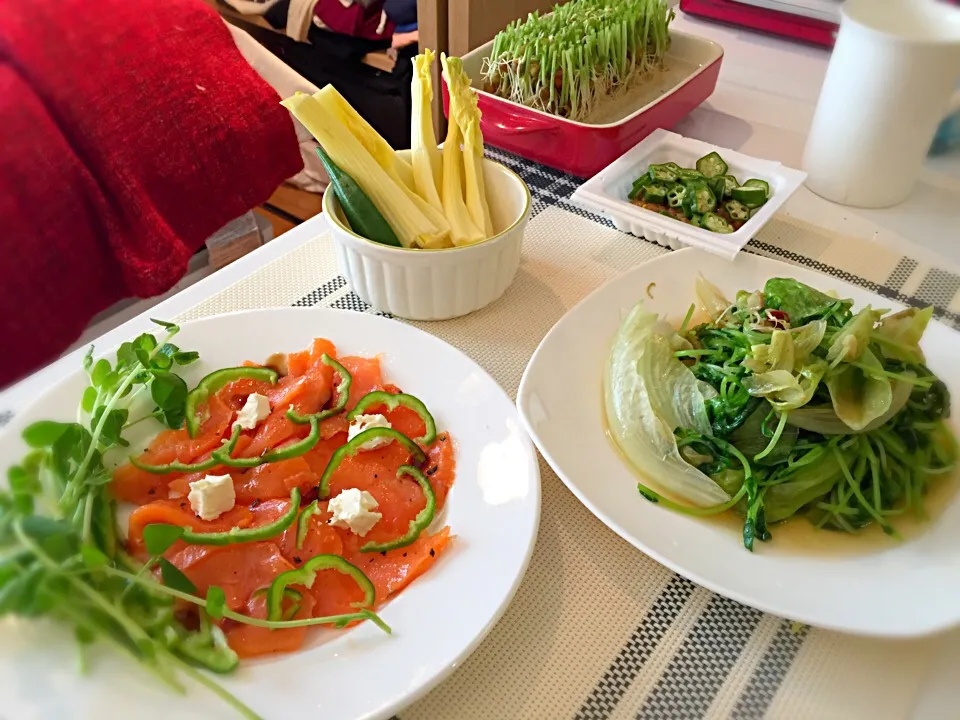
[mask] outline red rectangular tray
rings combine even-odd
[[[462,57],[464,67],[479,95],[478,103],[482,114],[481,127],[485,143],[513,152],[545,165],[582,177],[594,175],[659,127],[669,129],[709,97],[716,86],[723,54],[722,46],[709,40],[677,31],[671,31],[672,45],[667,57],[667,72],[637,85],[611,104],[608,116],[598,123],[577,122],[518,104],[482,90],[482,66],[492,47],[492,41]],[[449,97],[445,83],[443,89],[444,112],[449,116]]]

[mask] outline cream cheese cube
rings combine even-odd
[[[257,393],[251,393],[247,398],[244,406],[237,414],[235,424],[240,426],[243,430],[254,430],[260,422],[268,417],[271,411],[269,399],[264,395]]]
[[[202,520],[212,520],[235,507],[236,497],[232,477],[228,475],[206,475],[201,479],[190,483],[190,490],[188,499],[193,510]]]
[[[350,488],[343,491],[337,496],[330,500],[328,507],[333,516],[329,522],[331,526],[347,529],[363,538],[383,516],[379,513],[372,511],[378,507],[378,503],[371,493],[354,488]]]

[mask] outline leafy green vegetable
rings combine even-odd
[[[690,328],[690,312],[676,334],[648,320],[644,332],[635,332],[635,346],[615,344],[607,372],[644,374],[642,386],[656,401],[658,428],[637,421],[637,432],[649,433],[647,446],[633,438],[635,448],[669,457],[659,435],[665,425],[673,429],[680,460],[712,480],[731,500],[692,508],[667,499],[648,487],[640,487],[642,496],[678,511],[699,516],[730,508],[743,517],[743,543],[748,548],[770,537],[770,525],[802,514],[818,527],[851,532],[874,523],[896,538],[891,519],[905,512],[923,513],[923,498],[930,486],[956,468],[957,441],[944,423],[951,403],[947,387],[924,364],[919,343],[932,311],[905,310],[888,316],[867,306],[854,316],[851,301],[838,299],[789,278],[771,278],[762,292],[741,290],[729,306],[721,290],[699,277],[695,290],[710,321]],[[683,385],[681,376],[647,360],[667,344],[695,378],[710,423],[706,431],[700,418],[685,420],[662,409],[664,389]],[[633,394],[624,394],[618,409],[620,416],[645,418],[652,408]],[[676,471],[646,463],[650,477],[674,479]],[[664,489],[690,503],[669,484]],[[686,399],[681,397],[674,406],[685,407]]]
[[[847,310],[852,306],[852,301],[846,300],[840,301],[796,280],[788,278],[770,278],[765,284],[763,292],[766,307],[782,310],[787,313],[793,325],[797,325],[808,319],[821,318],[833,309],[838,303]]]
[[[146,525],[143,530],[143,539],[146,547],[151,556],[159,556],[166,552],[174,543],[182,537],[185,531],[183,527],[174,525],[159,523]]]
[[[874,325],[881,315],[868,306],[855,315],[834,335],[827,352],[827,360],[832,368],[841,362],[852,362],[858,359],[867,350],[873,331]]]
[[[933,314],[933,306],[923,309],[909,308],[885,317],[874,330],[873,339],[880,343],[885,356],[891,359],[913,364],[921,364],[925,362],[923,353],[919,346],[920,340]]]

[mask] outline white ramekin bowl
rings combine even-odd
[[[484,158],[484,180],[494,228],[498,231],[494,237],[470,246],[437,250],[396,248],[369,241],[350,230],[331,186],[324,192],[322,204],[335,243],[340,269],[352,290],[366,303],[398,317],[415,320],[440,320],[462,316],[486,306],[501,296],[512,282],[519,267],[522,240],[531,209],[530,190],[519,176],[499,163]]]

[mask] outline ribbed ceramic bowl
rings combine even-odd
[[[395,248],[370,241],[353,232],[345,219],[331,185],[324,194],[322,204],[335,242],[340,269],[352,290],[363,300],[376,308],[402,318],[417,320],[439,320],[462,316],[486,306],[501,296],[512,282],[519,266],[522,240],[531,209],[531,198],[527,186],[515,173],[498,163],[484,158],[484,180],[494,228],[498,232],[491,238],[470,246],[437,250]]]

